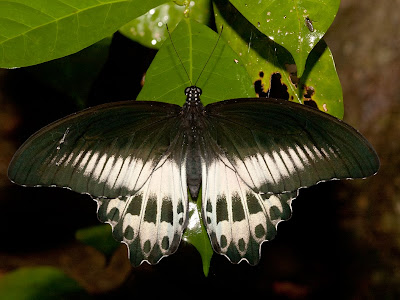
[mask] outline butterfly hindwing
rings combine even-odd
[[[310,186],[322,181],[334,179],[357,178],[364,178],[377,172],[379,165],[378,157],[372,147],[364,137],[352,127],[333,117],[314,109],[284,100],[268,99],[236,99],[211,104],[205,107],[206,115],[206,132],[216,145],[213,149],[219,149],[216,154],[240,176],[244,182],[256,192],[274,194],[295,191],[300,188]]]
[[[150,176],[144,185],[132,196],[110,199],[95,199],[98,203],[98,216],[100,220],[111,224],[113,229],[113,235],[116,240],[121,241],[127,245],[129,250],[129,257],[133,265],[140,265],[144,260],[154,265],[163,257],[173,253],[178,247],[187,222],[188,208],[188,200],[186,182],[185,157],[177,152],[162,162]]]
[[[237,263],[244,259],[253,265],[258,263],[260,256],[260,249],[261,245],[264,241],[273,239],[276,233],[276,228],[278,223],[283,220],[287,220],[291,214],[291,201],[297,196],[297,192],[273,195],[256,193],[242,180],[237,172],[229,167],[221,159],[215,159],[212,161],[204,161],[203,168],[203,189],[202,206],[203,218],[214,249],[218,253],[226,255],[232,262]]]

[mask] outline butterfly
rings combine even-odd
[[[356,130],[344,122],[318,110],[284,100],[264,98],[235,99],[218,102],[203,106],[200,100],[201,89],[194,85],[185,89],[186,101],[183,106],[151,101],[126,101],[106,104],[87,109],[59,120],[43,128],[31,136],[18,150],[10,163],[8,175],[13,182],[26,186],[55,186],[68,188],[76,192],[88,194],[98,202],[98,219],[112,224],[114,237],[128,245],[130,260],[134,266],[146,261],[154,265],[163,257],[176,251],[188,221],[188,192],[195,200],[202,185],[202,217],[214,250],[225,255],[233,262],[247,261],[254,265],[260,260],[260,245],[274,235],[277,223],[290,215],[290,203],[297,195],[297,190],[326,180],[352,178],[364,178],[377,172],[379,165],[377,154],[367,140]]]
[[[203,105],[200,99],[202,91],[195,83],[185,89],[186,101],[183,106],[155,101],[127,101],[110,103],[86,109],[54,122],[35,133],[18,149],[10,163],[8,174],[11,181],[24,186],[54,186],[68,188],[79,193],[89,194],[98,204],[97,213],[100,221],[111,224],[114,238],[127,245],[130,260],[134,267],[144,262],[154,264],[177,250],[189,220],[189,196],[201,202],[202,219],[215,252],[223,254],[234,264],[244,260],[253,265],[259,263],[261,243],[274,237],[278,223],[289,218],[291,211],[291,201],[297,197],[298,190],[326,180],[351,178],[364,178],[375,174],[379,168],[379,158],[370,143],[356,130],[344,122],[321,111],[285,100],[266,98],[239,98]]]

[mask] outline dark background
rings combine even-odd
[[[333,53],[344,92],[345,120],[364,134],[376,149],[381,160],[381,170],[375,177],[363,180],[324,183],[302,191],[293,204],[294,216],[288,221],[279,224],[277,238],[263,245],[261,263],[254,268],[246,264],[232,265],[223,257],[214,255],[208,278],[203,276],[200,256],[193,247],[183,242],[177,253],[163,260],[156,266],[145,265],[132,269],[126,257],[125,245],[109,258],[92,248],[75,241],[76,229],[98,224],[95,203],[88,197],[61,189],[22,188],[11,184],[6,177],[7,166],[17,147],[33,132],[52,121],[81,108],[82,103],[37,79],[34,72],[24,69],[8,70],[0,69],[0,276],[22,266],[50,265],[59,267],[85,287],[95,298],[159,296],[188,297],[229,296],[242,293],[247,297],[255,295],[273,299],[400,299],[400,96],[399,92],[400,62],[399,3],[394,1],[371,1],[342,0],[338,15],[326,36],[326,40]],[[141,88],[141,79],[155,53],[117,34],[114,38],[107,61],[88,92],[85,105],[93,105],[112,101],[134,99]]]

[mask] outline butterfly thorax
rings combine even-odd
[[[202,94],[202,90],[199,88],[195,86],[190,86],[185,89],[186,101],[184,107],[194,107],[203,106],[200,100],[200,95]]]
[[[204,113],[204,107],[200,100],[200,96],[202,92],[201,89],[195,86],[190,86],[185,89],[185,94],[187,98],[182,110],[183,118],[184,119],[183,124],[187,140],[188,151],[186,164],[187,182],[190,193],[193,199],[197,198],[201,182],[201,161],[199,143],[201,142],[202,134],[202,117]]]
[[[190,86],[185,89],[185,94],[187,97],[186,101],[182,108],[183,126],[188,135],[194,138],[202,126],[202,122],[201,120],[204,114],[204,107],[200,100],[200,96],[202,92],[201,89],[195,86]]]

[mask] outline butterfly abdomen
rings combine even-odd
[[[200,102],[200,105],[186,105],[183,110],[183,113],[186,115],[184,119],[183,125],[183,129],[187,140],[188,148],[186,164],[187,183],[192,199],[196,199],[198,195],[202,180],[202,173],[200,152],[199,143],[203,138],[201,122],[202,116],[204,108]]]
[[[195,154],[199,152],[194,149],[189,151],[188,156],[186,163],[187,183],[192,199],[196,199],[198,195],[201,184],[201,162],[200,157]]]

